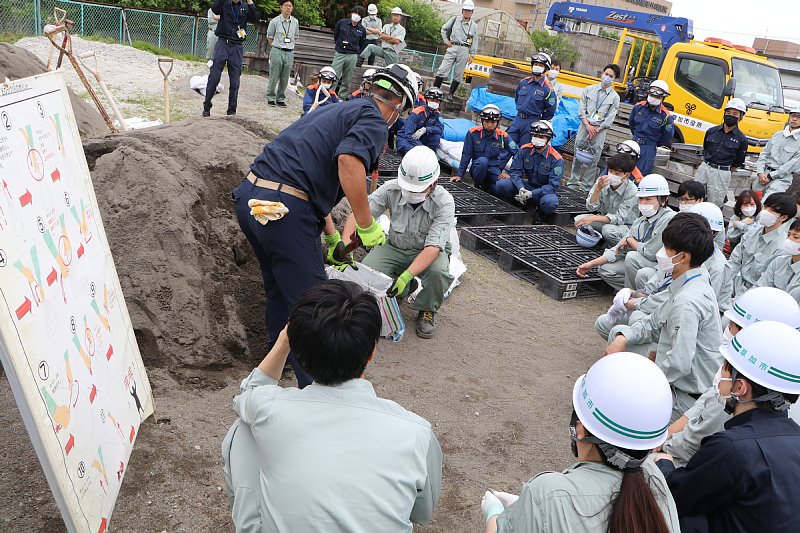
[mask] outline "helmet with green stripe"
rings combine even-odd
[[[576,381],[573,391],[573,406],[580,422],[596,438],[615,447],[630,450],[652,450],[665,442],[671,415],[673,402],[670,386],[663,372],[650,360],[637,354],[626,352],[619,352],[602,357],[582,376]]]
[[[784,404],[782,394],[800,394],[800,354],[797,349],[800,345],[800,331],[784,323],[773,321],[761,321],[748,326],[737,333],[728,345],[723,345],[720,349],[721,353],[736,372],[769,390],[768,394],[752,399],[757,402],[771,401],[779,411]]]
[[[649,174],[640,181],[638,188],[637,197],[651,197],[655,196],[660,197],[668,197],[670,194],[669,185],[666,179],[661,174]]]
[[[420,192],[424,191],[438,180],[440,173],[440,168],[438,158],[434,151],[425,146],[417,146],[408,151],[401,161],[398,170],[398,179],[400,187],[410,192]]]
[[[731,308],[724,312],[724,316],[741,328],[745,328],[757,322],[764,321],[773,321],[782,322],[796,328],[800,327],[800,306],[792,296],[784,291],[773,287],[754,287],[747,291],[736,299]]]

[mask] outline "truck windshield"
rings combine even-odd
[[[732,58],[733,75],[736,79],[735,96],[743,99],[748,106],[766,109],[776,106],[783,107],[783,95],[779,72],[775,67],[738,58]]]

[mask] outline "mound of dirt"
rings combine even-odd
[[[264,293],[259,267],[236,221],[231,193],[272,134],[254,122],[236,118],[196,120],[85,141],[84,147],[109,241],[140,349],[146,365],[171,369],[217,369],[230,365],[235,358],[250,363],[261,359],[266,335],[264,323]]]
[[[0,42],[0,82],[6,77],[13,80],[29,77],[46,72],[46,65],[30,52],[26,50],[10,44]],[[79,131],[82,138],[86,138],[107,133],[108,129],[99,112],[89,104],[84,101],[69,88],[70,98],[77,122]],[[64,61],[69,62],[65,57]]]

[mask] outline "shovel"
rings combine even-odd
[[[93,50],[79,55],[78,58],[83,66],[92,74],[93,74],[101,89],[101,90],[119,123],[121,131],[128,131],[123,117],[116,104],[104,80],[99,73],[99,69],[96,54]],[[89,59],[94,59],[94,69],[87,63]]]
[[[44,29],[45,33],[55,30],[59,26],[63,26],[65,21],[67,12],[60,8],[54,7],[54,13],[55,25],[49,25],[51,24],[46,25]],[[49,51],[47,65],[47,70],[49,71],[51,66],[53,53],[54,48],[52,46]],[[59,66],[63,57],[63,53],[60,53],[58,62]],[[62,43],[63,46],[66,43]]]
[[[158,65],[164,79],[164,122],[169,124],[170,120],[169,90],[168,78],[173,66],[173,58],[158,58]]]

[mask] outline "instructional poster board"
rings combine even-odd
[[[69,531],[101,533],[107,528],[141,421],[153,413],[152,393],[136,341],[98,209],[97,202],[62,72],[57,71],[0,85],[0,345],[3,365],[29,434]]]

